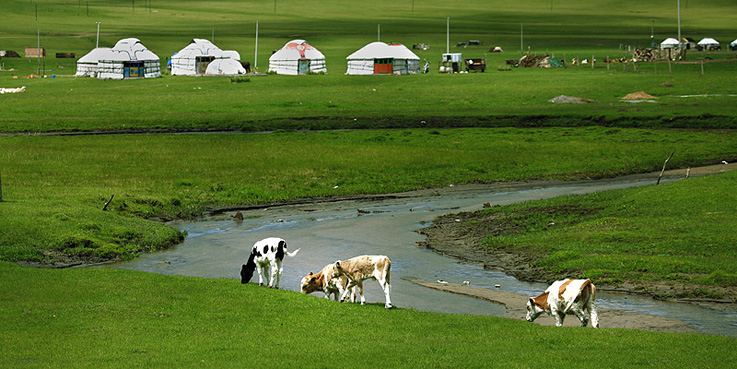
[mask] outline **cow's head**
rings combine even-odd
[[[321,289],[321,284],[318,276],[311,272],[301,280],[301,292],[304,294],[308,294]]]
[[[241,278],[241,283],[244,284],[248,283],[251,279],[254,273],[256,267],[254,259],[255,259],[255,254],[252,252],[247,263],[243,264],[240,272]]]
[[[529,322],[533,322],[538,316],[542,314],[545,310],[543,307],[539,306],[533,297],[530,297],[527,303],[527,309],[526,320]]]

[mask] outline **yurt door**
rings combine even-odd
[[[301,75],[307,74],[309,71],[309,59],[299,59],[298,62],[298,73]]]
[[[392,74],[393,70],[393,58],[380,58],[374,60],[374,74]]]
[[[124,64],[124,78],[131,78],[144,77],[144,65],[143,61],[125,61]]]
[[[205,74],[208,65],[214,60],[214,56],[197,56],[195,60],[195,66],[197,75],[198,74]]]

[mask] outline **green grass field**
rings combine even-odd
[[[84,78],[11,79],[38,72],[38,59],[1,59],[6,71],[0,72],[0,83],[9,87],[27,86],[26,93],[2,97],[4,116],[0,121],[0,131],[129,130],[133,129],[218,130],[320,129],[381,127],[539,125],[605,125],[664,127],[735,127],[734,95],[737,91],[731,77],[737,66],[730,52],[687,55],[693,63],[672,65],[670,74],[667,63],[643,63],[635,74],[634,67],[620,64],[573,67],[553,70],[519,69],[506,70],[505,60],[520,58],[520,44],[527,52],[552,54],[559,58],[616,58],[628,54],[621,46],[648,46],[653,18],[658,40],[674,35],[676,28],[673,14],[663,10],[673,6],[668,0],[652,3],[607,1],[540,4],[529,0],[511,4],[495,1],[460,1],[451,6],[435,1],[413,4],[382,1],[360,4],[324,0],[311,2],[309,9],[301,9],[301,2],[277,1],[277,12],[269,1],[148,2],[152,10],[123,1],[92,2],[88,17],[86,5],[73,2],[12,0],[6,5],[8,22],[0,26],[0,49],[19,50],[36,45],[37,29],[49,56],[43,63],[46,76],[73,75],[76,69],[73,59],[53,59],[55,52],[76,52],[78,57],[95,47],[96,22],[101,21],[100,46],[111,46],[121,38],[137,37],[165,63],[168,56],[186,46],[192,38],[212,38],[222,49],[234,49],[254,65],[255,21],[259,19],[259,71],[267,71],[269,54],[293,38],[304,38],[326,54],[328,74],[319,76],[280,76],[252,77],[248,83],[232,83],[229,78],[166,77],[153,80],[103,81]],[[416,53],[433,64],[431,74],[408,76],[345,76],[346,56],[377,38],[378,23],[382,27],[381,40],[406,43],[430,42],[431,49]],[[716,37],[726,43],[734,38],[727,2],[692,1],[682,12],[683,35]],[[463,52],[465,58],[488,56],[488,72],[449,76],[436,73],[441,53],[445,52],[446,17],[451,17],[452,52]],[[643,90],[659,98],[656,103],[620,103],[624,95]],[[560,94],[595,99],[599,104],[552,104],[547,101]],[[486,45],[457,49],[456,42],[479,39]],[[698,59],[708,57],[723,61],[705,63],[703,76]],[[506,53],[487,53],[489,47],[502,46]],[[524,36],[521,41],[520,23],[524,23]]]
[[[0,262],[0,333],[0,367],[16,368],[73,366],[79,368],[121,367],[209,367],[213,368],[246,367],[368,367],[439,368],[479,367],[531,368],[552,360],[557,365],[575,368],[605,367],[614,368],[652,367],[701,368],[729,368],[736,358],[732,338],[706,335],[653,333],[633,330],[547,327],[502,318],[424,313],[406,309],[385,310],[382,304],[342,304],[289,291],[271,290],[252,284],[243,286],[236,280],[187,278],[126,271],[85,269],[63,270],[30,269]]]

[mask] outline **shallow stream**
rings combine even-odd
[[[174,228],[188,231],[187,239],[178,246],[169,250],[143,255],[133,261],[105,266],[110,267],[159,273],[212,278],[239,278],[240,265],[246,262],[252,244],[261,239],[273,236],[287,239],[289,250],[301,249],[296,257],[285,260],[281,288],[299,292],[300,279],[311,271],[316,272],[329,263],[363,254],[385,254],[392,260],[392,301],[396,307],[455,314],[503,315],[506,307],[481,300],[420,287],[402,278],[413,277],[430,281],[442,280],[460,284],[467,280],[473,286],[494,289],[497,284],[501,290],[536,296],[548,286],[543,284],[521,282],[499,271],[487,270],[477,264],[461,262],[415,246],[415,242],[425,239],[415,231],[428,225],[434,218],[443,214],[480,209],[484,203],[499,205],[531,200],[653,184],[653,180],[619,180],[563,183],[517,189],[474,189],[450,191],[437,196],[413,196],[375,201],[355,201],[274,207],[243,212],[246,219],[239,223],[225,216],[221,219],[188,223],[173,223]],[[597,300],[600,307],[671,317],[687,322],[703,333],[737,337],[737,313],[719,311],[687,304],[663,302],[640,296],[597,292]],[[367,303],[383,303],[383,294],[377,282],[367,281],[364,286]],[[259,281],[255,274],[252,283]]]

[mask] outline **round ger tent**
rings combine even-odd
[[[106,54],[111,48],[96,48],[91,51],[77,60],[77,70],[74,76],[81,77],[87,76],[90,77],[96,77],[99,69],[99,61],[101,56]]]
[[[702,38],[704,39],[700,40],[697,44],[700,49],[704,49],[712,51],[721,49],[721,47],[720,43],[716,40],[712,38]]]
[[[283,48],[274,53],[269,59],[269,72],[274,72],[278,74],[299,75],[310,73],[327,73],[325,57],[321,52],[309,44],[304,40],[293,40],[286,43]]]
[[[118,41],[114,47],[103,54],[99,56],[99,69],[97,74],[97,78],[102,79],[147,78],[161,77],[159,57],[149,50],[136,38],[126,38]]]
[[[207,65],[205,73],[207,75],[232,75],[245,74],[246,72],[245,68],[238,61],[234,59],[216,59]]]
[[[353,75],[394,74],[409,74],[420,73],[420,58],[402,44],[388,44],[381,42],[372,42],[347,57],[347,70],[346,74]]]
[[[191,43],[171,57],[171,75],[200,75],[205,73],[209,64],[217,59],[233,59],[240,62],[240,56],[238,52],[230,50],[225,51],[221,49],[208,40],[202,39],[193,39]]]
[[[660,44],[660,48],[664,49],[667,48],[676,48],[679,46],[679,42],[677,39],[673,38],[668,38],[661,42]]]

